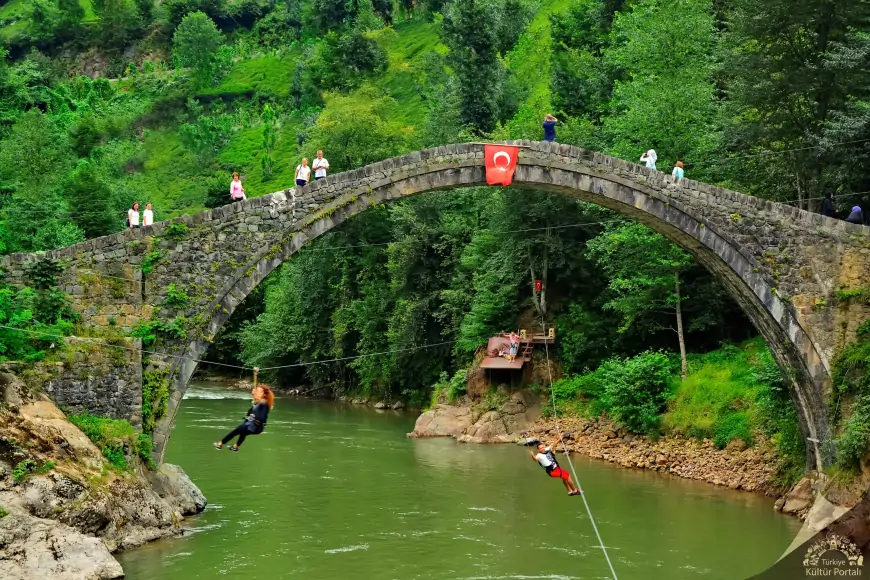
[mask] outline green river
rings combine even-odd
[[[605,579],[610,575],[580,497],[568,497],[558,481],[550,480],[522,447],[461,445],[450,439],[412,440],[404,436],[413,427],[415,415],[279,397],[263,435],[248,438],[239,453],[215,450],[210,445],[238,423],[248,407],[249,394],[203,383],[194,383],[181,407],[166,459],[181,466],[210,500],[204,514],[186,520],[190,533],[118,555],[128,579],[233,579],[258,580],[290,578],[327,580],[388,579]],[[771,499],[650,472],[623,469],[578,456],[573,460],[619,579],[742,579],[763,571],[777,560],[799,529],[799,521],[773,512]]]

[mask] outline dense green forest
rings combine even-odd
[[[290,187],[298,160],[323,149],[333,173],[420,148],[463,140],[541,139],[544,113],[559,117],[558,140],[635,161],[649,148],[657,149],[659,170],[668,171],[680,159],[692,178],[815,211],[828,191],[841,211],[870,202],[870,5],[860,0],[419,0],[0,0],[0,253],[51,249],[124,229],[124,214],[133,201],[153,203],[156,221],[228,203],[230,173],[241,172],[248,197]],[[758,340],[731,347],[755,336],[753,327],[714,279],[685,252],[646,228],[599,208],[539,192],[510,188],[446,191],[374,209],[312,244],[249,296],[208,355],[211,359],[269,366],[366,355],[348,362],[318,364],[272,377],[285,384],[312,383],[344,392],[424,404],[440,389],[461,390],[461,375],[491,333],[547,323],[557,327],[562,408],[605,410],[641,431],[676,428],[723,443],[761,431],[779,438],[784,453],[803,454],[788,393]],[[0,323],[71,333],[75,321],[48,285],[34,290],[0,289]],[[716,363],[730,369],[712,406],[700,407],[705,385],[691,378]],[[39,357],[40,345],[5,332],[0,357]],[[854,423],[849,462],[867,432]],[[870,388],[870,384],[842,376],[840,390]],[[534,280],[544,280],[544,293],[534,293]],[[851,368],[868,366],[856,355]]]

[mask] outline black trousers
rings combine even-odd
[[[225,436],[222,440],[222,444],[226,444],[238,435],[238,440],[236,445],[241,446],[247,436],[252,433],[249,432],[247,423],[243,423],[234,429]]]

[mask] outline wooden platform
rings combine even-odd
[[[526,362],[530,361],[530,357],[522,357],[523,346],[528,345],[530,341],[521,341],[517,356],[513,362],[509,361],[504,357],[487,355],[480,364],[480,368],[487,369],[521,370]],[[503,349],[507,352],[509,345],[509,340],[504,337],[493,337],[489,339],[487,347],[487,353],[497,350]]]

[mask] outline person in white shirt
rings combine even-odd
[[[644,162],[646,167],[650,169],[656,170],[657,155],[654,149],[650,149],[641,156],[640,161]]]
[[[537,448],[538,453],[530,451],[531,458],[539,463],[544,469],[550,477],[561,479],[563,484],[568,491],[568,495],[573,496],[581,494],[580,490],[575,486],[568,472],[559,466],[554,454],[552,448],[562,441],[562,434],[559,434],[551,447],[545,447],[543,443],[538,443]]]
[[[326,177],[329,168],[329,164],[327,160],[323,158],[323,154],[322,150],[318,150],[316,159],[314,161],[312,166],[315,171],[315,181]]]
[[[143,213],[143,219],[142,226],[148,226],[153,224],[153,217],[152,204],[147,202],[146,207]]]
[[[311,169],[308,165],[308,159],[303,157],[301,164],[297,166],[295,174],[295,181],[297,186],[301,187],[305,186],[308,182],[310,178],[310,173]]]
[[[138,202],[134,202],[130,210],[128,210],[127,223],[128,226],[131,230],[140,227],[139,222],[139,206]]]

